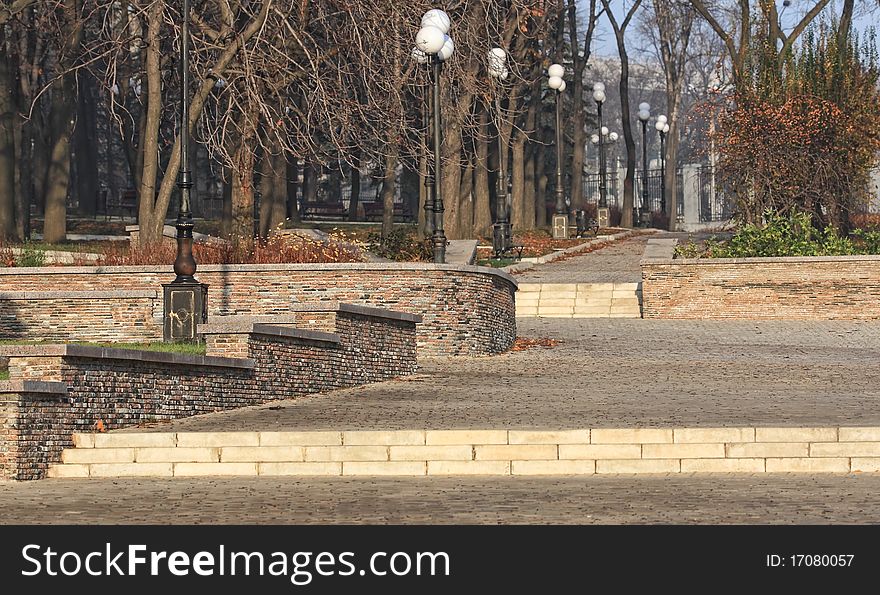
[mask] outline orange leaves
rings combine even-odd
[[[548,338],[538,338],[534,339],[521,337],[517,337],[511,351],[522,351],[535,348],[551,348],[555,347],[559,344],[559,340]]]

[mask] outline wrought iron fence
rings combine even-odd
[[[699,222],[712,222],[729,220],[733,214],[733,203],[729,196],[718,183],[715,176],[713,167],[709,165],[704,165],[699,168],[698,180],[699,202]]]

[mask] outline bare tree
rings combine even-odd
[[[626,13],[622,21],[618,22],[610,6],[610,0],[601,0],[615,36],[620,60],[620,67],[621,71],[619,89],[621,105],[621,121],[626,149],[626,175],[624,181],[624,198],[622,206],[621,223],[622,227],[632,227],[633,223],[634,188],[634,181],[636,162],[635,142],[633,137],[629,104],[629,59],[626,46],[625,33],[634,15],[641,5],[641,0],[636,0]]]
[[[586,140],[586,117],[588,101],[584,99],[584,72],[591,55],[591,47],[596,25],[603,11],[597,9],[597,0],[590,0],[586,17],[586,30],[582,41],[579,33],[577,11],[577,3],[573,0],[568,0],[568,31],[573,73],[573,84],[572,95],[574,99],[573,111],[571,120],[573,128],[572,137],[573,146],[571,162],[571,205],[573,209],[584,209],[583,180]]]
[[[757,24],[761,21],[764,25],[765,42],[763,46],[764,50],[772,53],[777,73],[781,72],[784,62],[795,42],[808,26],[823,10],[831,0],[816,0],[805,12],[788,34],[784,32],[776,5],[773,0],[757,0],[757,11],[750,0],[737,0],[738,11],[725,11],[726,7],[723,3],[704,0],[689,0],[693,7],[706,21],[724,43],[731,64],[734,83],[737,89],[742,90],[749,89],[754,82],[752,69],[753,47],[752,35],[757,32]],[[723,15],[730,17],[726,23]]]

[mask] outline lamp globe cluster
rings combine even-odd
[[[431,9],[424,14],[421,20],[421,27],[416,36],[415,46],[411,54],[414,59],[422,64],[428,62],[430,56],[435,56],[441,61],[447,61],[452,57],[455,48],[453,40],[448,34],[451,24],[450,18],[444,11],[437,9]]]
[[[656,120],[655,127],[658,132],[666,133],[669,131],[668,118],[664,115],[659,115]]]
[[[495,47],[488,51],[488,72],[492,77],[503,81],[507,79],[509,75],[509,71],[507,67],[507,54],[503,48]]]
[[[563,78],[565,71],[564,67],[559,64],[552,64],[548,69],[548,87],[561,93],[565,90],[566,84]]]

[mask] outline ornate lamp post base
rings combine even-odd
[[[163,285],[164,292],[163,337],[165,342],[193,342],[197,340],[197,330],[198,324],[207,322],[207,301],[208,285],[194,280],[192,281],[174,282]]]
[[[610,209],[607,207],[599,207],[597,210],[597,221],[600,227],[610,227]]]
[[[552,235],[553,239],[569,239],[569,219],[568,215],[562,214],[555,214],[552,219]]]

